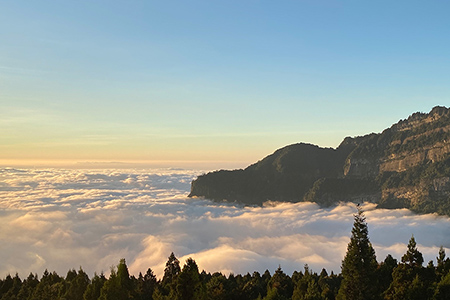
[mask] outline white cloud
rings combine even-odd
[[[69,269],[81,266],[89,273],[109,270],[110,266],[117,264],[120,258],[126,258],[131,272],[136,275],[150,267],[158,276],[162,276],[166,259],[173,250],[182,264],[189,257],[194,257],[201,268],[211,272],[219,271],[239,273],[273,271],[280,265],[288,275],[295,270],[302,270],[306,262],[315,272],[324,267],[329,271],[340,272],[340,265],[346,250],[353,221],[354,204],[344,203],[335,207],[324,209],[312,203],[268,203],[263,207],[244,207],[227,204],[217,204],[207,200],[187,198],[191,180],[201,173],[196,171],[170,170],[60,170],[56,169],[40,170],[25,170],[3,169],[0,173],[0,222],[4,225],[0,233],[0,277],[17,271],[23,278],[30,272],[41,274],[44,269],[54,270],[63,276]],[[399,260],[406,251],[406,244],[413,233],[426,262],[436,258],[440,244],[449,249],[450,218],[431,215],[415,215],[407,210],[377,210],[371,203],[365,206],[370,236],[380,262],[389,253]]]

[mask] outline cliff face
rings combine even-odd
[[[359,146],[348,158],[344,167],[344,172],[346,176],[367,177],[372,177],[376,176],[381,172],[402,172],[418,165],[430,162],[434,163],[445,159],[450,150],[449,135],[450,137],[450,126],[449,109],[442,107],[436,107],[428,114],[417,113],[385,130],[380,134],[373,134],[366,136]]]
[[[266,200],[289,201],[313,201],[323,205],[330,205],[340,201],[369,201],[378,203],[380,207],[406,207],[421,212],[437,212],[443,214],[450,213],[450,123],[450,109],[443,107],[435,107],[428,114],[416,113],[380,133],[353,138],[346,138],[337,149],[325,148],[307,144],[297,144],[288,146],[278,150],[271,155],[243,170],[227,171],[219,171],[200,176],[193,182],[190,196],[200,196],[215,200],[238,201],[247,204],[260,204]]]

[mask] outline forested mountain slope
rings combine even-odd
[[[327,206],[342,201],[362,202],[367,201],[378,203],[380,207],[391,208],[405,207],[423,213],[433,212],[450,215],[450,109],[445,107],[435,107],[428,113],[415,113],[378,134],[373,133],[360,137],[346,137],[337,149],[319,147],[314,145],[301,143],[287,146],[278,150],[260,161],[244,169],[230,171],[220,170],[200,176],[192,182],[190,197],[198,196],[218,201],[235,201],[247,204],[261,204],[267,200],[296,202],[301,201],[311,201]]]

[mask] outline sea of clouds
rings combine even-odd
[[[0,170],[0,272],[0,278],[18,272],[21,277],[25,277],[31,272],[41,275],[45,268],[64,276],[69,269],[82,267],[89,274],[104,272],[108,274],[111,266],[117,264],[121,258],[125,258],[132,274],[144,273],[149,267],[161,278],[169,253],[174,252],[182,264],[189,257],[194,258],[201,269],[211,272],[219,271],[226,273],[244,274],[255,271],[263,272],[267,269],[272,273],[279,265],[288,275],[308,264],[313,271],[321,272],[322,267],[339,274],[341,262],[345,254],[356,209],[354,204],[347,203],[328,208],[322,208],[312,203],[268,203],[263,207],[244,207],[232,204],[219,204],[203,199],[189,199],[190,182],[203,172],[198,171],[167,169],[139,170],[74,170],[52,169],[19,169],[5,168]],[[406,245],[413,233],[426,262],[436,259],[440,245],[450,249],[450,218],[433,215],[416,215],[405,209],[397,210],[375,209],[373,204],[365,204],[370,239],[374,246],[378,260],[382,262],[388,253],[399,260],[406,251]]]

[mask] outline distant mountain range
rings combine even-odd
[[[259,205],[268,200],[293,202],[306,201],[315,202],[322,206],[329,206],[342,201],[362,202],[367,201],[377,203],[380,208],[407,208],[420,213],[434,213],[450,215],[450,108],[436,106],[428,113],[415,113],[378,134],[374,133],[359,137],[346,137],[336,149],[302,143],[290,145],[280,149],[256,163],[244,169],[228,171],[224,170],[216,171],[200,176],[192,182],[190,197],[202,197],[217,201],[237,202],[250,205]]]

